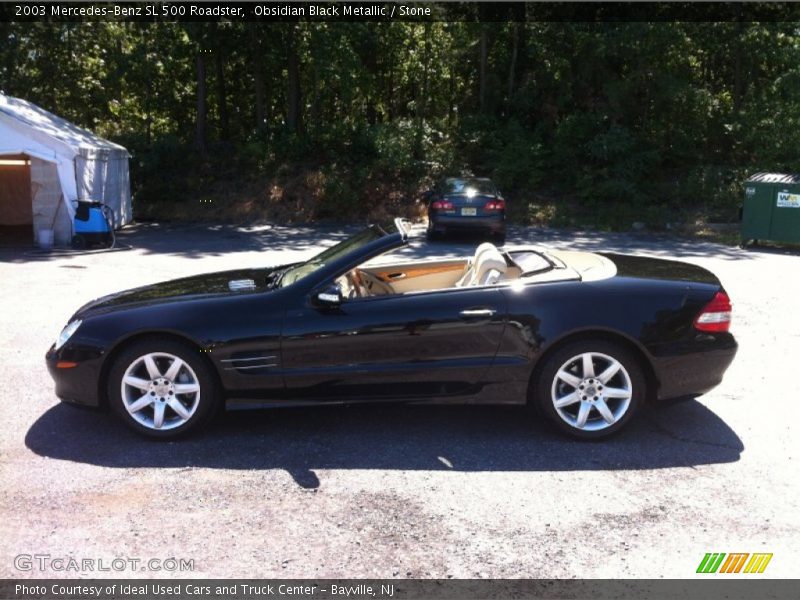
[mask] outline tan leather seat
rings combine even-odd
[[[455,287],[462,287],[470,285],[475,276],[475,268],[481,254],[486,251],[492,249],[497,249],[490,243],[486,242],[479,245],[476,249],[473,258],[468,261],[464,273],[460,279],[455,283]]]
[[[472,284],[477,286],[492,285],[498,282],[507,270],[507,264],[504,258],[498,249],[494,247],[483,252],[479,258],[476,267],[476,282]]]
[[[498,280],[502,274],[506,272],[507,267],[506,263],[498,249],[491,243],[486,242],[479,245],[472,260],[467,266],[463,276],[456,282],[455,287],[461,287],[483,285],[494,283]]]

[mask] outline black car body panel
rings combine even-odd
[[[617,276],[639,279],[647,279],[680,282],[686,282],[696,284],[708,284],[714,286],[719,286],[720,282],[714,274],[704,268],[688,263],[660,258],[654,259],[646,257],[625,255],[610,253],[601,253],[613,261],[617,268]]]
[[[450,294],[387,295],[368,300],[345,303],[338,311],[321,312],[309,306],[287,309],[282,338],[282,370],[287,391],[321,399],[357,399],[409,397],[458,394],[480,386],[496,355],[505,328],[506,300],[498,288],[464,288]],[[494,310],[494,315],[488,318],[465,319],[458,315],[464,310],[478,306]]]
[[[696,316],[722,286],[706,269],[674,261],[607,254],[617,268],[617,275],[599,280],[573,280],[442,289],[353,299],[332,307],[318,305],[314,296],[335,278],[373,257],[406,243],[405,232],[386,234],[374,228],[356,249],[318,267],[313,273],[285,287],[266,284],[287,267],[230,271],[176,280],[112,295],[86,304],[72,317],[83,321],[75,333],[58,351],[53,345],[47,354],[47,366],[56,383],[56,394],[65,401],[92,406],[104,404],[105,376],[115,353],[133,339],[151,335],[174,336],[190,342],[216,372],[229,408],[337,402],[402,400],[407,401],[524,403],[532,374],[543,357],[562,342],[577,336],[611,338],[633,349],[647,366],[655,398],[667,398],[702,394],[718,384],[738,349],[731,333],[703,333],[692,327]],[[232,292],[229,283],[242,280],[254,280],[254,286]],[[76,363],[73,368],[57,368],[57,362]]]
[[[504,291],[509,300],[508,332],[498,352],[495,365],[504,365],[504,378],[517,381],[519,386],[526,385],[530,377],[529,365],[535,365],[544,353],[569,337],[580,336],[607,337],[624,341],[638,352],[652,368],[656,396],[661,399],[702,394],[718,384],[724,371],[733,359],[737,348],[734,338],[730,333],[705,334],[695,331],[692,326],[693,319],[716,290],[694,290],[677,282],[664,282],[616,277],[610,280],[599,282],[569,282],[540,285],[532,294],[516,293],[510,288]],[[716,364],[711,369],[704,360],[698,361],[698,355],[708,355]],[[531,308],[531,297],[535,298],[535,308]]]
[[[252,291],[265,291],[267,277],[276,269],[241,269],[200,275],[163,282],[124,291],[97,299],[86,304],[77,311],[73,318],[80,318],[88,314],[97,315],[123,308],[129,309],[158,304],[180,302],[238,294],[229,288],[230,281],[252,281]]]

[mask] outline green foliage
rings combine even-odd
[[[317,207],[317,217],[325,219],[345,219],[357,216],[356,208],[360,197],[364,180],[364,174],[358,170],[340,169],[335,164],[323,171],[324,175],[324,190]]]
[[[684,177],[679,186],[675,186],[675,197],[676,203],[687,208],[698,209],[712,221],[732,221],[737,218],[738,208],[744,195],[743,182],[750,173],[748,168],[736,168],[725,166],[709,165],[698,167],[690,172]]]
[[[374,148],[376,153],[376,164],[384,173],[413,173],[415,164],[415,157],[418,153],[418,138],[415,127],[412,121],[407,119],[399,119],[390,123],[376,125],[374,130],[375,138]]]
[[[300,212],[310,218],[366,217],[383,198],[412,198],[435,178],[448,173],[471,173],[494,178],[508,199],[516,219],[574,225],[593,219],[596,226],[625,229],[635,220],[657,227],[702,210],[711,218],[733,218],[741,198],[741,182],[750,171],[797,170],[800,144],[800,37],[797,22],[644,23],[472,22],[467,21],[424,23],[0,23],[0,90],[32,101],[126,145],[133,152],[132,177],[137,207],[158,212],[159,205],[193,201],[216,190],[247,190],[251,197],[283,203],[285,215]],[[458,6],[438,9],[472,17],[480,15],[476,7]],[[287,184],[289,191],[278,197],[266,188]]]
[[[490,116],[477,116],[470,118],[466,118],[459,132],[460,157],[463,162],[460,170],[472,172],[476,175],[492,177],[503,191],[526,193],[537,187],[545,181],[549,157],[539,131],[529,131],[516,118],[506,120]]]
[[[137,202],[147,210],[155,203],[191,201],[201,186],[200,172],[192,162],[192,158],[197,159],[191,147],[174,135],[165,135],[156,142],[148,146],[143,138],[127,136],[121,140],[131,152],[130,168],[132,181],[147,182],[147,185],[140,186],[136,198]]]

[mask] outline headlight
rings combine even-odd
[[[55,347],[56,351],[60,348],[66,343],[79,327],[83,322],[80,320],[74,320],[67,325],[61,332],[56,342]]]

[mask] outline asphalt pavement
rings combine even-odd
[[[0,577],[321,577],[439,578],[504,577],[692,578],[705,552],[768,552],[774,555],[763,577],[796,577],[800,548],[800,480],[797,475],[800,428],[800,384],[794,377],[800,355],[800,253],[777,249],[739,249],[701,241],[640,234],[611,234],[516,228],[509,232],[508,245],[533,243],[566,249],[603,250],[675,258],[707,267],[720,277],[734,302],[733,328],[741,348],[722,385],[698,400],[650,409],[624,434],[604,443],[574,443],[516,407],[372,406],[293,409],[227,414],[203,433],[179,442],[155,443],[136,436],[110,414],[75,409],[57,402],[43,355],[74,310],[90,299],[129,287],[208,271],[285,263],[309,256],[355,231],[358,227],[162,226],[151,224],[133,227],[118,236],[128,251],[59,256],[41,255],[26,249],[0,249],[2,291],[0,370]],[[122,571],[92,572],[26,568],[19,554],[110,561],[118,557],[130,562]],[[400,252],[407,258],[470,255],[478,241],[464,239],[445,243],[418,242]],[[164,571],[163,560],[193,560],[193,570]]]

